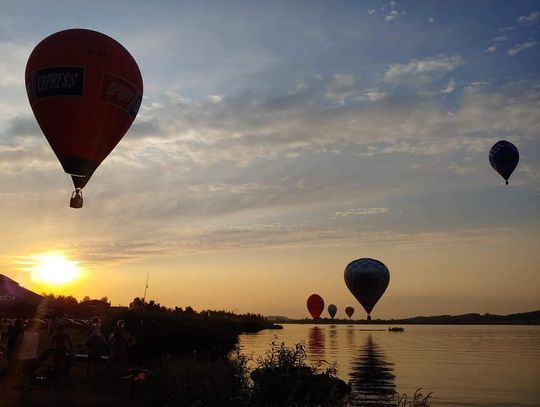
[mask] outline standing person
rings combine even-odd
[[[24,328],[23,333],[19,335],[16,342],[14,358],[13,371],[15,380],[18,381],[22,379],[23,388],[28,386],[30,381],[31,375],[34,371],[37,357],[37,351],[39,343],[39,337],[37,321],[29,320]]]
[[[95,336],[99,336],[101,333],[101,322],[99,318],[97,317],[93,317],[92,320],[89,330],[89,335],[90,337]]]
[[[99,318],[95,317],[92,319],[92,323],[89,330],[89,337],[86,343],[88,350],[88,361],[86,373],[88,378],[92,372],[93,374],[94,381],[97,381],[97,366],[100,361],[101,357],[104,352],[105,346],[107,345],[107,341],[101,332],[101,326]]]
[[[114,373],[116,373],[122,369],[126,365],[127,361],[127,353],[129,345],[128,338],[128,334],[125,328],[125,324],[123,320],[118,320],[116,325],[112,333],[109,338],[110,347],[109,360],[109,369]]]
[[[0,336],[1,338],[0,343],[5,342],[7,337],[7,333],[10,326],[9,320],[6,318],[2,318],[0,325]]]
[[[55,335],[53,336],[52,340],[51,347],[54,353],[54,357],[55,369],[58,371],[65,372],[69,366],[69,359],[73,351],[73,345],[70,336],[65,331],[65,326],[62,324],[60,324]]]
[[[54,333],[55,322],[56,318],[51,317],[48,319],[47,330],[47,331],[49,335],[53,335]]]
[[[12,363],[13,357],[15,353],[17,341],[19,337],[23,332],[23,321],[20,319],[16,319],[13,325],[8,328],[7,334],[6,356],[10,364]]]

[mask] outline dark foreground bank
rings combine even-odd
[[[45,359],[28,375],[28,381],[14,373],[4,360],[0,360],[0,407],[39,406],[226,406],[331,406],[366,405],[366,400],[355,399],[351,396],[349,384],[339,379],[335,365],[326,363],[318,366],[308,366],[305,347],[302,343],[287,349],[283,344],[273,343],[264,357],[256,359],[240,353],[237,345],[239,333],[253,332],[275,326],[259,315],[239,315],[223,311],[210,311],[196,312],[191,309],[168,309],[152,302],[122,310],[111,316],[103,316],[101,328],[109,350],[105,347],[95,369],[89,369],[89,333],[84,325],[62,325],[61,331],[69,336],[73,347],[60,355],[61,365],[57,364],[56,353]],[[114,333],[119,321],[123,321],[124,328],[131,339],[121,360],[112,352]],[[417,395],[414,404],[404,404],[397,394],[385,395],[376,400],[370,400],[370,405],[397,405],[426,406],[430,397]],[[46,327],[39,324],[39,355],[47,355],[57,333],[49,332]]]

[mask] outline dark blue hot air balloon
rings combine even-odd
[[[390,276],[388,268],[381,262],[377,260],[369,258],[363,258],[352,261],[345,268],[344,276],[345,282],[350,291],[363,307],[366,311],[368,315],[368,320],[371,320],[370,314],[378,300],[381,298],[389,284]]]
[[[519,161],[519,153],[515,145],[505,140],[501,140],[492,147],[489,154],[489,160],[491,165],[505,180],[508,186],[508,180],[515,169]]]
[[[328,307],[328,312],[333,320],[337,312],[337,308],[336,305],[332,304],[331,303]]]

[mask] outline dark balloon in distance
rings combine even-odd
[[[309,312],[314,319],[315,319],[319,318],[322,313],[324,309],[324,301],[321,296],[317,294],[313,294],[311,295],[310,295],[307,301],[307,307]]]
[[[519,152],[515,145],[505,140],[501,140],[492,147],[489,154],[489,161],[494,170],[500,174],[506,182],[508,186],[508,180],[517,166],[519,161]]]
[[[350,319],[354,313],[354,311],[355,311],[353,307],[349,306],[345,308],[345,312],[346,314],[349,318]]]
[[[31,53],[26,66],[25,79],[28,98],[35,117],[52,149],[60,162],[65,172],[71,175],[75,188],[79,189],[84,187],[96,169],[120,141],[135,119],[142,101],[143,87],[142,77],[137,63],[128,51],[117,41],[101,33],[85,29],[68,29],[51,35],[40,42]]]
[[[328,312],[333,320],[337,312],[337,308],[336,305],[332,304],[331,303],[328,307]]]
[[[353,261],[346,266],[344,273],[345,282],[350,291],[363,307],[368,315],[368,319],[370,319],[370,314],[376,304],[384,293],[389,283],[390,277],[388,268],[381,262],[377,260],[369,258],[361,258]]]

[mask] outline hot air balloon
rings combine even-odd
[[[332,304],[331,303],[328,307],[328,312],[333,320],[337,312],[337,308],[336,305]]]
[[[349,306],[345,308],[345,312],[346,314],[349,318],[350,319],[354,313],[354,311],[355,311],[353,307]]]
[[[508,186],[508,180],[515,169],[519,161],[519,153],[515,145],[505,140],[501,140],[492,147],[489,154],[489,161],[491,165],[505,180]]]
[[[385,291],[389,283],[390,276],[387,267],[381,262],[377,260],[369,258],[361,258],[353,261],[346,266],[344,273],[345,283],[351,292],[363,307],[366,311],[368,315],[367,319],[371,320],[370,314],[374,307]]]
[[[136,117],[142,100],[143,88],[142,77],[136,62],[127,50],[115,40],[99,32],[83,29],[71,29],[55,33],[44,39],[34,48],[27,62],[25,75],[27,93],[31,107],[39,125],[66,173],[71,175],[75,189],[70,202],[70,207],[81,208],[83,203],[81,191],[99,165],[109,154],[123,137]]]
[[[319,318],[322,313],[324,309],[324,301],[321,296],[317,294],[313,294],[308,298],[307,302],[307,306],[308,310],[313,318],[315,319]]]

